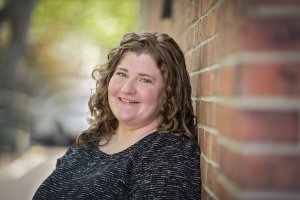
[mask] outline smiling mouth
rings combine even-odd
[[[139,103],[139,102],[128,99],[123,98],[119,97],[119,100],[126,103],[135,103],[133,104]]]

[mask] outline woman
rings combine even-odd
[[[123,38],[118,47],[111,50],[109,54],[107,63],[93,71],[93,76],[96,80],[96,90],[89,100],[89,106],[92,116],[90,128],[82,133],[76,140],[76,145],[71,146],[63,157],[58,160],[56,168],[38,189],[33,199],[111,199],[115,200],[122,199],[200,199],[200,179],[199,150],[195,140],[196,130],[196,119],[193,113],[191,98],[191,88],[183,54],[176,42],[166,34],[158,33],[128,33]]]

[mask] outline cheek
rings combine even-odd
[[[116,95],[116,93],[118,89],[118,84],[116,84],[114,80],[112,79],[114,78],[112,78],[109,83],[108,88],[108,97],[113,96],[115,93]]]
[[[150,104],[159,104],[159,105],[163,103],[161,103],[162,101],[162,94],[161,96],[160,91],[154,90],[144,90],[143,92],[143,96],[146,101]]]
[[[111,109],[114,104],[113,101],[114,103],[114,97],[116,96],[117,92],[117,87],[115,83],[114,85],[114,81],[110,81],[109,85],[108,86],[108,101],[110,108],[111,106]]]

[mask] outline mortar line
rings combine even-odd
[[[218,178],[218,180],[227,190],[231,195],[238,198],[239,199],[253,199],[262,200],[266,199],[279,200],[286,199],[295,200],[299,200],[300,198],[300,192],[294,192],[274,191],[261,191],[249,190],[239,187],[234,183],[227,178],[224,174],[220,174]]]
[[[221,145],[225,146],[226,147],[232,151],[238,154],[245,155],[296,155],[300,155],[300,145],[293,144],[287,143],[278,143],[272,142],[274,143],[268,142],[243,142],[231,139],[227,137],[223,136],[221,136],[219,141]]]

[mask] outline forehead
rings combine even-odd
[[[145,73],[148,72],[159,73],[160,75],[160,71],[157,65],[155,60],[151,55],[146,53],[142,53],[138,54],[134,52],[126,52],[121,59],[119,63],[116,68],[121,68],[126,69],[130,71],[140,71]]]

